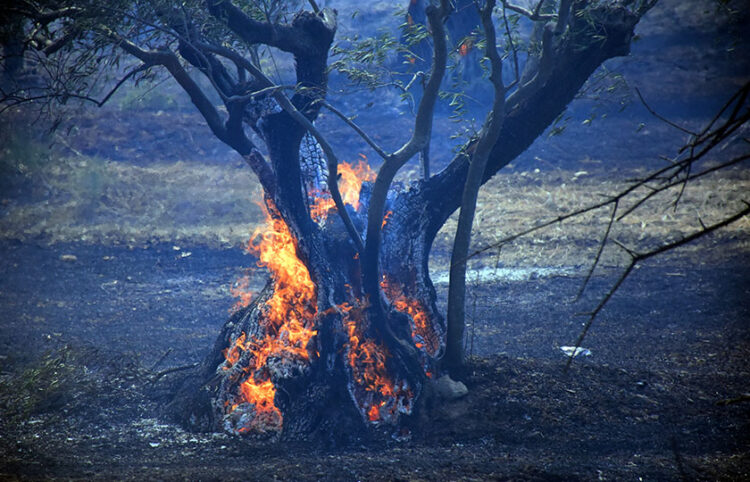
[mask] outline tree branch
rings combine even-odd
[[[463,190],[461,206],[451,257],[447,313],[447,336],[444,363],[450,369],[456,370],[463,366],[464,358],[463,337],[465,325],[466,262],[469,249],[478,193],[482,183],[483,174],[491,151],[499,136],[504,119],[505,88],[502,81],[502,60],[497,52],[496,37],[492,16],[496,0],[486,0],[485,7],[480,10],[480,16],[485,36],[485,56],[490,59],[491,70],[490,77],[494,90],[494,100],[474,150]]]
[[[398,150],[386,158],[379,171],[373,186],[369,205],[364,254],[362,258],[363,286],[365,293],[369,297],[371,306],[381,311],[379,281],[379,257],[382,223],[388,191],[397,172],[405,163],[428,143],[432,125],[432,118],[440,84],[445,73],[447,56],[446,35],[443,21],[450,10],[446,0],[442,0],[440,8],[429,6],[426,12],[433,35],[434,44],[432,69],[419,105],[411,138]]]
[[[261,44],[269,45],[294,54],[304,54],[315,44],[309,37],[310,33],[305,30],[298,21],[305,12],[296,18],[291,25],[283,24],[275,24],[254,20],[246,14],[229,0],[208,0],[208,9],[211,14],[226,25],[244,41],[250,45]],[[319,9],[313,14],[306,12],[307,15],[327,15]]]
[[[164,66],[188,95],[193,103],[204,118],[212,132],[221,140],[232,146],[231,140],[228,136],[217,111],[214,106],[199,86],[189,75],[180,64],[179,60],[173,52],[164,50],[156,51],[145,51],[128,40],[119,37],[117,42],[118,46],[131,55],[148,64]]]
[[[305,115],[300,112],[275,84],[259,69],[246,59],[235,52],[223,47],[219,47],[201,43],[202,47],[212,51],[221,52],[226,58],[231,58],[246,69],[249,73],[255,77],[262,89],[266,89],[284,111],[312,135],[318,142],[326,155],[328,171],[328,187],[339,214],[346,227],[348,233],[360,254],[364,247],[361,239],[346,209],[338,187],[338,176],[337,172],[338,160],[332,147],[327,140]]]
[[[510,10],[528,18],[533,21],[543,21],[554,20],[557,18],[556,15],[550,14],[541,14],[540,11],[543,0],[540,0],[536,8],[532,11],[516,5],[511,4],[506,0],[502,0],[502,4],[504,8]]]
[[[566,370],[570,367],[577,349],[581,346],[585,337],[593,323],[594,320],[632,271],[637,264],[650,258],[679,247],[698,239],[734,222],[749,214],[750,214],[750,204],[743,200],[746,205],[745,209],[715,224],[706,227],[690,235],[672,243],[668,243],[648,252],[639,254],[625,248],[625,249],[631,257],[631,261],[619,278],[591,313],[586,323],[575,344],[575,347],[566,364]]]
[[[382,159],[386,159],[390,156],[380,146],[350,118],[329,103],[322,99],[316,101],[329,110],[337,116],[353,129]]]

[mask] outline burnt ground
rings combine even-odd
[[[188,433],[162,416],[161,409],[181,372],[162,373],[198,360],[211,344],[232,302],[224,286],[253,261],[241,251],[165,245],[111,247],[77,244],[38,245],[8,241],[0,243],[0,304],[3,308],[0,443],[0,476],[4,479],[191,479],[477,480],[496,479],[533,480],[658,480],[671,479],[740,480],[750,478],[750,402],[748,398],[750,335],[748,328],[750,263],[735,241],[724,239],[702,246],[716,259],[703,264],[700,256],[678,252],[649,262],[629,278],[594,325],[584,344],[592,356],[577,358],[568,372],[559,345],[572,345],[582,325],[574,313],[591,306],[616,278],[614,267],[596,277],[587,297],[573,304],[584,270],[502,279],[473,286],[473,356],[467,378],[469,396],[434,409],[431,423],[402,440],[387,439],[339,450],[247,440],[223,434]]]
[[[466,397],[433,409],[430,422],[407,437],[381,439],[339,449],[242,439],[221,433],[189,433],[165,417],[162,408],[183,372],[207,352],[234,301],[227,288],[254,261],[238,247],[259,220],[257,187],[240,160],[210,136],[203,122],[172,87],[150,95],[128,90],[107,109],[70,114],[72,126],[51,138],[34,139],[24,117],[0,128],[0,479],[271,480],[750,480],[750,247],[750,225],[746,218],[706,239],[645,263],[630,276],[596,321],[583,344],[592,355],[577,358],[567,372],[560,346],[574,344],[586,318],[575,314],[590,310],[618,277],[623,253],[610,249],[582,300],[573,302],[609,216],[604,211],[523,239],[493,258],[478,261],[479,267],[501,265],[478,283],[470,280],[468,343],[472,356],[465,380],[470,390]],[[618,117],[619,101],[608,107],[582,99],[570,106],[563,135],[542,139],[498,175],[480,197],[475,242],[480,246],[618,191],[624,179],[660,165],[659,155],[672,155],[685,140],[634,102]],[[749,75],[745,24],[725,22],[716,11],[682,0],[663,0],[639,28],[643,35],[630,56],[607,65],[641,90],[652,106],[679,124],[698,130]],[[747,164],[689,186],[679,212],[667,208],[671,199],[659,199],[614,234],[629,247],[650,249],[668,239],[679,238],[742,208],[750,181]],[[335,105],[352,115],[388,149],[399,145],[411,124],[403,109],[384,110],[393,101],[356,92],[333,100]],[[346,161],[373,155],[330,114],[319,121]],[[434,159],[437,166],[451,157],[450,122],[435,123]],[[371,16],[359,15],[357,29],[376,28],[389,17],[390,2],[375,2]],[[432,262],[433,275],[445,271],[453,220],[448,223]],[[740,37],[723,36],[733,24]],[[444,297],[446,284],[436,284]]]

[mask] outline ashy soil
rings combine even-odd
[[[662,480],[667,479],[740,480],[750,478],[750,367],[748,225],[746,218],[694,244],[643,264],[632,274],[596,320],[582,346],[591,354],[577,356],[568,370],[561,347],[574,345],[589,312],[612,286],[622,270],[621,252],[606,254],[582,298],[575,300],[609,216],[606,212],[553,227],[473,259],[469,274],[467,350],[471,357],[465,380],[470,392],[466,397],[431,408],[422,427],[341,449],[243,439],[222,433],[189,433],[169,419],[163,409],[183,374],[207,353],[234,302],[229,287],[247,272],[257,290],[265,277],[241,247],[239,231],[249,232],[258,221],[257,209],[246,198],[255,188],[236,166],[202,166],[188,163],[135,166],[103,160],[103,171],[114,195],[97,197],[75,180],[86,174],[80,162],[65,161],[18,178],[25,195],[8,194],[0,252],[0,304],[4,312],[0,328],[0,478],[14,479],[373,480]],[[558,169],[549,172],[521,171],[500,175],[483,195],[476,235],[477,247],[590,201],[593,191],[620,187],[601,170],[573,171]],[[747,170],[735,169],[691,186],[676,212],[669,205],[645,210],[636,223],[624,224],[617,237],[633,246],[653,246],[699,229],[697,218],[712,219],[736,208],[746,190]],[[450,240],[446,230],[437,241],[431,269],[444,306]],[[202,193],[209,214],[181,221],[191,212],[175,206]],[[216,228],[235,225],[237,241]],[[161,232],[143,227],[158,220]],[[81,208],[98,215],[81,219]]]
[[[613,272],[596,277],[590,294],[578,303],[571,302],[582,280],[582,272],[507,277],[473,287],[469,342],[472,353],[467,374],[468,396],[433,408],[428,423],[413,432],[341,449],[249,440],[220,433],[189,433],[162,416],[162,409],[181,373],[207,351],[232,302],[225,285],[251,260],[239,250],[217,250],[159,245],[135,248],[66,244],[42,247],[26,243],[2,242],[0,301],[3,305],[0,446],[0,477],[7,479],[371,480],[742,480],[750,477],[750,401],[748,393],[750,342],[747,329],[750,270],[745,254],[729,241],[704,248],[724,251],[725,262],[702,264],[699,257],[675,254],[645,265],[630,278],[596,322],[584,344],[591,354],[577,357],[567,371],[560,345],[572,345],[582,326],[575,312],[590,307],[613,280]]]
[[[473,239],[476,251],[468,273],[466,397],[429,408],[424,423],[412,430],[337,448],[247,439],[220,433],[190,433],[171,421],[162,409],[184,374],[207,353],[234,302],[229,289],[239,277],[250,273],[253,289],[263,285],[264,275],[241,247],[261,219],[258,186],[241,160],[209,135],[202,121],[169,87],[155,96],[128,89],[107,108],[76,114],[70,135],[34,136],[21,115],[0,130],[0,479],[270,480],[750,480],[750,220],[746,217],[708,237],[639,265],[597,317],[569,369],[561,347],[574,345],[590,312],[617,281],[628,258],[613,242],[608,244],[586,292],[577,297],[610,219],[607,207],[496,247],[498,240],[611,195],[673,155],[685,138],[632,104],[623,116],[583,98],[572,105],[562,135],[542,138],[482,189]],[[739,27],[709,8],[699,16],[694,2],[667,0],[638,28],[644,39],[634,44],[632,56],[608,64],[672,120],[697,130],[747,76],[748,44],[722,32]],[[677,191],[668,191],[614,227],[611,238],[642,252],[690,234],[743,208],[750,188],[747,162],[689,184],[675,210]],[[403,109],[391,108],[390,97],[358,91],[349,97],[333,93],[332,100],[389,149],[399,144],[411,121]],[[454,218],[437,237],[430,268],[444,308]],[[363,153],[375,157],[330,114],[318,121],[346,161]],[[355,19],[348,4],[340,10],[344,34],[379,26],[393,2],[377,2]],[[432,152],[437,168],[451,156],[449,137],[455,126],[443,118],[436,122]],[[722,145],[705,167],[747,146],[741,141]],[[400,180],[416,179],[420,167],[409,165]],[[686,102],[701,112],[684,110]]]

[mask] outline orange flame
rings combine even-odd
[[[343,202],[351,206],[355,210],[359,210],[359,197],[362,184],[366,181],[373,182],[377,174],[369,167],[366,161],[367,157],[360,153],[361,158],[357,164],[353,165],[346,162],[339,164],[338,169],[339,178],[338,180],[339,188]],[[310,208],[310,214],[312,219],[318,223],[325,220],[330,209],[335,209],[335,204],[329,193],[317,192],[311,193],[316,197]]]
[[[393,214],[393,212],[389,210],[385,213],[381,226],[381,230],[382,230],[390,219]]]
[[[248,339],[243,331],[224,353],[226,361],[222,368],[227,371],[238,362],[243,353],[248,352],[249,365],[242,370],[248,376],[242,381],[234,403],[229,405],[228,413],[234,412],[242,403],[252,403],[256,414],[267,414],[265,422],[274,425],[273,429],[280,430],[282,421],[281,413],[274,404],[275,388],[265,367],[269,357],[283,357],[289,359],[309,360],[308,343],[317,332],[314,328],[317,311],[316,291],[307,268],[297,256],[296,243],[287,225],[276,212],[271,215],[266,209],[267,223],[264,229],[255,230],[247,249],[258,257],[258,266],[269,268],[274,280],[273,295],[266,301],[262,320],[265,336]],[[237,432],[246,432],[252,427],[243,426],[236,428]],[[275,207],[269,206],[270,210],[275,211]]]
[[[389,416],[393,416],[399,410],[409,412],[412,394],[404,382],[395,381],[388,372],[385,362],[390,355],[386,347],[381,345],[370,339],[366,339],[364,333],[366,326],[360,326],[365,319],[364,306],[360,305],[356,308],[344,302],[339,308],[344,312],[344,324],[349,337],[348,351],[347,356],[355,383],[366,391],[367,397],[358,401],[370,422],[378,422]]]
[[[473,43],[472,39],[468,38],[467,37],[460,45],[458,49],[459,53],[461,56],[465,56],[469,54],[469,53],[473,47]]]
[[[230,313],[234,313],[244,307],[248,306],[252,301],[253,293],[250,289],[250,277],[246,274],[240,277],[230,288],[230,292],[233,297],[238,298],[238,300],[230,310]]]
[[[423,340],[424,343],[416,341],[415,345],[432,356],[436,354],[439,348],[439,341],[438,337],[435,333],[427,310],[421,302],[415,299],[409,299],[403,293],[402,288],[395,283],[389,283],[384,276],[381,282],[381,287],[384,291],[395,309],[409,316],[412,321],[412,337],[414,340]]]

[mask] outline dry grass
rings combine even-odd
[[[483,187],[478,203],[473,236],[473,249],[477,250],[497,244],[499,240],[565,214],[597,203],[631,185],[626,180],[582,171],[575,172],[558,170],[543,172],[499,173]],[[653,198],[612,227],[611,237],[636,251],[645,251],[671,240],[676,240],[701,229],[700,221],[709,224],[716,222],[744,208],[742,201],[750,190],[750,170],[734,169],[698,180],[688,185],[676,210],[673,205],[680,188],[675,188]],[[490,249],[472,260],[475,269],[485,266],[578,266],[593,259],[611,216],[610,205],[534,232],[502,247]],[[458,218],[455,214],[438,234],[434,265],[445,265]],[[750,219],[744,218],[721,231],[720,237],[724,239],[738,238],[739,249],[750,250]],[[611,242],[603,252],[602,265],[619,265],[627,260],[627,254]],[[642,189],[634,194],[633,201],[648,191]],[[630,177],[641,177],[645,171],[630,173]],[[623,212],[630,204],[625,202],[618,212]],[[689,246],[682,249],[703,249]]]
[[[259,207],[260,188],[249,170],[243,167],[185,162],[158,164],[146,167],[88,158],[77,158],[46,165],[25,175],[30,196],[0,199],[4,215],[0,219],[0,237],[6,239],[136,245],[152,242],[186,243],[222,247],[241,245],[262,217]],[[598,167],[589,172],[560,170],[513,172],[501,172],[483,188],[479,199],[473,238],[474,250],[493,245],[500,239],[561,215],[597,202],[627,186],[627,182],[608,175]],[[677,209],[671,208],[677,192],[673,190],[656,197],[614,227],[611,237],[637,250],[652,247],[666,240],[677,239],[700,228],[700,220],[709,225],[740,209],[742,199],[750,190],[750,170],[737,167],[689,184]],[[510,266],[585,266],[593,257],[609,220],[611,208],[605,207],[522,237],[499,250],[492,249],[474,259],[472,268],[500,265]],[[440,232],[435,245],[433,264],[436,269],[445,268],[456,222],[455,214]],[[739,249],[749,250],[750,219],[745,218],[721,231],[721,239],[737,238]],[[604,252],[603,265],[621,265],[626,254],[611,244]],[[644,171],[629,173],[630,177],[644,175]]]
[[[236,245],[247,239],[248,233],[262,218],[257,201],[260,197],[259,187],[248,169],[187,162],[161,164],[145,167],[93,159],[67,159],[33,172],[31,181],[32,201],[6,198],[1,200],[5,212],[0,221],[0,237],[23,240],[40,239],[49,243],[66,242],[140,244],[151,242],[179,242],[220,246]]]

